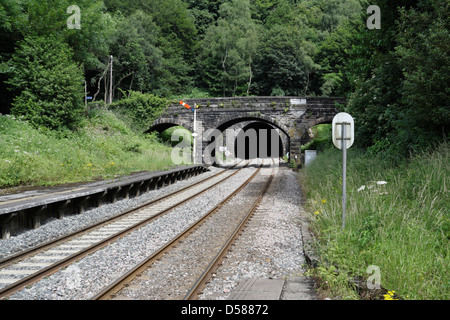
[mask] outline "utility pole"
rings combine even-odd
[[[87,83],[88,82],[84,81],[85,87],[85,115],[87,115]]]
[[[113,94],[112,95],[113,89],[112,90],[113,84],[113,57],[111,54],[110,59],[110,81],[109,98],[109,104],[113,103],[112,102],[112,98]]]

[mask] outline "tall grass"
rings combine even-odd
[[[421,154],[395,167],[381,157],[369,156],[358,150],[349,149],[347,171],[347,209],[345,230],[341,230],[342,199],[342,158],[340,150],[330,149],[319,155],[313,164],[302,170],[299,177],[307,195],[306,207],[310,213],[312,229],[318,238],[318,249],[323,261],[322,274],[328,276],[332,274],[325,266],[333,265],[338,267],[341,275],[369,277],[366,271],[369,265],[379,266],[381,273],[381,286],[386,289],[395,291],[402,299],[450,299],[449,260],[450,219],[449,212],[449,145],[443,144],[433,154]],[[343,281],[338,287],[328,289],[335,294],[351,296]]]
[[[0,188],[11,187],[21,185],[49,185],[90,180],[98,178],[111,178],[137,171],[147,171],[167,169],[173,165],[171,158],[171,148],[159,142],[155,135],[145,135],[134,131],[111,111],[99,110],[91,113],[79,130],[75,132],[68,131],[60,132],[34,128],[27,122],[12,116],[0,116]]]

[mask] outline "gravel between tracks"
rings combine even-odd
[[[301,194],[297,176],[294,172],[286,168],[280,167],[271,186],[245,230],[236,242],[234,247],[205,289],[198,299],[226,299],[241,281],[252,278],[271,279],[283,279],[300,276],[304,271],[302,266],[305,262],[303,252],[303,247],[300,220],[300,214]]]
[[[20,291],[10,297],[10,299],[26,300],[31,299],[36,300],[43,299],[47,300],[60,299],[66,300],[73,299],[89,299],[109,283],[113,282],[130,268],[137,264],[161,246],[172,237],[220,202],[225,195],[231,193],[241,182],[250,177],[256,168],[250,167],[244,169],[236,175],[220,185],[211,189],[192,201],[176,209],[170,214],[164,216],[150,224],[115,242],[63,270],[56,273],[26,289]],[[94,210],[105,210],[108,214],[121,204],[117,203],[100,207]],[[79,218],[89,213],[85,212],[82,216],[74,217]],[[188,179],[190,184],[194,179]],[[130,206],[127,202],[124,206]]]
[[[63,219],[52,218],[44,222],[40,228],[23,232],[8,239],[0,240],[0,260],[21,251],[26,250],[40,244],[76,231],[105,220],[118,214],[125,210],[156,198],[170,193],[213,175],[223,170],[222,168],[210,167],[210,171],[194,177],[176,183],[166,187],[148,192],[138,197],[120,200],[113,204],[109,204],[96,208],[90,209],[79,215],[73,215],[67,216]]]
[[[163,256],[144,272],[119,293],[117,299],[158,300],[183,299],[196,281],[221,249],[224,244],[251,208],[268,180],[268,176],[261,175],[261,170],[246,187],[234,196],[185,239],[179,243],[168,253]]]
[[[252,278],[267,278],[282,279],[292,276],[298,276],[303,272],[302,265],[304,261],[299,217],[300,191],[296,174],[286,168],[279,168],[272,185],[246,229],[212,280],[203,291],[199,299],[226,299],[240,281]],[[173,213],[165,216],[151,224],[142,228],[68,267],[33,285],[9,297],[13,300],[52,300],[89,299],[109,283],[113,281],[153,252],[174,235],[210,209],[253,173],[255,169],[251,167],[244,170],[221,185],[210,190],[190,203],[177,208]],[[75,229],[116,214],[126,208],[170,192],[215,173],[222,169],[212,168],[210,172],[201,175],[162,189],[150,192],[137,198],[123,200],[88,211],[81,215],[67,217],[62,220],[55,220],[36,230],[30,231],[5,241],[1,240],[0,256],[28,248],[30,241],[34,243],[62,235]]]

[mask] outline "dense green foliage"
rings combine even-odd
[[[0,188],[35,185],[35,186],[87,181],[100,178],[109,179],[139,171],[163,170],[173,166],[171,155],[172,148],[159,142],[156,136],[137,132],[110,111],[100,110],[89,111],[88,117],[83,120],[79,129],[75,132],[67,130],[61,131],[50,130],[42,127],[37,129],[27,121],[9,115],[0,117]]]
[[[169,101],[165,99],[149,94],[144,94],[140,92],[130,91],[127,97],[111,104],[110,108],[118,113],[122,114],[126,118],[130,119],[130,125],[134,126],[135,130],[143,132],[149,129],[149,125],[165,110],[168,105]]]
[[[51,127],[77,127],[82,101],[80,78],[86,79],[88,95],[95,101],[108,100],[111,81],[113,101],[128,97],[132,91],[168,98],[199,92],[208,96],[279,95],[345,96],[349,99],[346,109],[356,120],[356,144],[374,153],[387,152],[392,160],[398,160],[414,151],[426,148],[447,135],[449,123],[449,36],[449,2],[445,0],[410,0],[404,1],[380,0],[375,3],[381,8],[381,30],[366,27],[368,0],[200,0],[130,0],[79,0],[76,4],[80,9],[80,29],[69,29],[66,24],[71,14],[67,9],[73,3],[68,0],[3,0],[0,4],[0,83],[1,113],[12,109],[15,114],[24,116],[35,124]],[[110,55],[113,55],[113,76],[110,80]],[[25,69],[35,76],[26,78]]]
[[[339,150],[327,150],[300,173],[307,200],[306,209],[311,212],[312,227],[317,236],[322,263],[313,271],[323,280],[322,285],[341,298],[356,298],[348,283],[348,277],[367,276],[368,265],[380,266],[382,287],[396,291],[402,298],[449,299],[448,259],[450,220],[448,215],[449,155],[447,139],[450,121],[450,2],[445,0],[188,0],[0,0],[0,112],[13,114],[0,117],[0,188],[22,185],[43,185],[113,177],[135,171],[164,169],[172,164],[170,146],[161,144],[153,134],[142,134],[172,99],[249,95],[272,96],[342,96],[348,98],[344,110],[355,118],[355,143],[348,155],[348,214],[346,230],[340,231],[341,179],[341,159]],[[322,125],[312,129],[315,139],[304,148],[324,149],[329,144],[330,125]],[[377,4],[381,10],[381,29],[369,29],[366,24],[369,4]],[[66,11],[72,4],[80,7],[80,28],[69,28],[67,23],[75,12]],[[178,127],[172,127],[161,135],[167,140]],[[84,87],[92,100],[85,108]],[[184,142],[189,143],[190,133],[184,129]],[[432,146],[438,151],[421,154]]]
[[[365,148],[370,147],[373,154],[385,150],[393,161],[411,153],[428,147],[435,142],[440,141],[448,135],[450,112],[449,94],[450,72],[450,17],[450,3],[444,0],[422,1],[406,1],[400,6],[395,1],[383,0],[378,2],[382,11],[382,25],[380,30],[369,30],[361,26],[355,36],[354,45],[350,53],[349,64],[346,69],[352,86],[348,110],[356,119],[356,144]]]
[[[30,37],[23,40],[12,60],[13,69],[11,79],[7,82],[17,93],[13,102],[12,114],[23,117],[35,125],[55,129],[61,127],[72,127],[79,122],[84,108],[82,101],[83,91],[83,77],[80,68],[71,60],[72,54],[66,43],[51,38],[35,37]]]
[[[311,141],[305,145],[301,146],[301,151],[308,150],[313,150],[322,151],[326,148],[332,147],[333,145],[331,138],[332,136],[332,124],[321,124],[316,126],[315,126],[310,129]]]
[[[400,299],[449,299],[449,260],[450,218],[448,210],[449,195],[448,197],[450,149],[448,144],[441,144],[433,154],[428,153],[417,155],[411,160],[394,167],[387,158],[380,156],[373,156],[352,147],[348,152],[346,225],[344,230],[341,229],[342,154],[338,149],[332,148],[319,155],[314,162],[300,173],[300,180],[308,199],[305,206],[308,210],[311,221],[311,228],[317,236],[317,253],[321,260],[320,266],[313,271],[322,280],[321,285],[327,295],[338,296],[342,299],[358,299],[359,297],[350,284],[350,280],[359,276],[366,282],[371,274],[366,269],[371,265],[379,267],[381,277],[380,284],[383,289],[395,291]]]

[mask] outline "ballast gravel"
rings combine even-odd
[[[120,200],[112,204],[108,204],[97,208],[90,209],[79,215],[70,215],[62,219],[51,218],[41,224],[40,228],[33,230],[28,230],[12,237],[10,239],[0,240],[0,260],[14,254],[28,249],[45,242],[61,237],[112,217],[119,214],[123,211],[183,188],[191,184],[223,171],[225,169],[214,167],[209,167],[210,171],[159,189],[150,191],[138,197]]]
[[[232,197],[217,210],[200,226],[193,231],[187,238],[180,242],[168,253],[163,256],[137,278],[133,279],[126,288],[118,292],[116,299],[151,300],[158,300],[183,299],[208,266],[213,260],[247,213],[251,209],[260,193],[262,188],[268,181],[268,177],[262,175],[260,171],[241,191]]]
[[[244,232],[199,298],[204,299],[226,299],[241,281],[252,278],[263,278],[282,279],[302,274],[304,262],[299,210],[301,195],[296,173],[286,168],[279,168],[271,187]],[[253,174],[256,166],[249,166],[220,185],[215,187],[175,210],[66,268],[10,296],[11,300],[82,300],[92,298],[107,285],[114,281],[131,268],[139,263],[196,220],[205,214]],[[72,216],[49,222],[38,229],[26,232],[7,240],[0,240],[0,257],[9,255],[34,245],[76,230],[118,214],[123,210],[179,189],[196,181],[201,180],[222,170],[211,166],[211,171],[167,187],[149,192],[136,198],[126,199],[87,211],[81,215]]]
[[[285,279],[303,276],[305,259],[304,260],[300,216],[301,192],[296,173],[286,168],[280,167],[271,186],[242,235],[238,238],[232,251],[228,253],[227,257],[198,298],[211,300],[215,299],[222,300],[227,299],[240,282],[250,279]]]
[[[250,166],[224,182],[160,218],[128,235],[72,265],[10,296],[9,299],[26,300],[79,300],[92,298],[108,284],[113,282],[128,270],[139,263],[172,238],[219,203],[227,195],[236,189],[240,184],[251,176],[256,169]],[[128,203],[122,204],[117,203],[103,206],[93,210],[102,210],[104,214],[114,215],[109,212],[116,210],[120,211],[131,205]],[[185,182],[190,184],[194,181],[190,179]],[[206,178],[202,174],[199,179]],[[166,188],[165,192],[170,192]],[[153,197],[162,195],[158,194]]]

